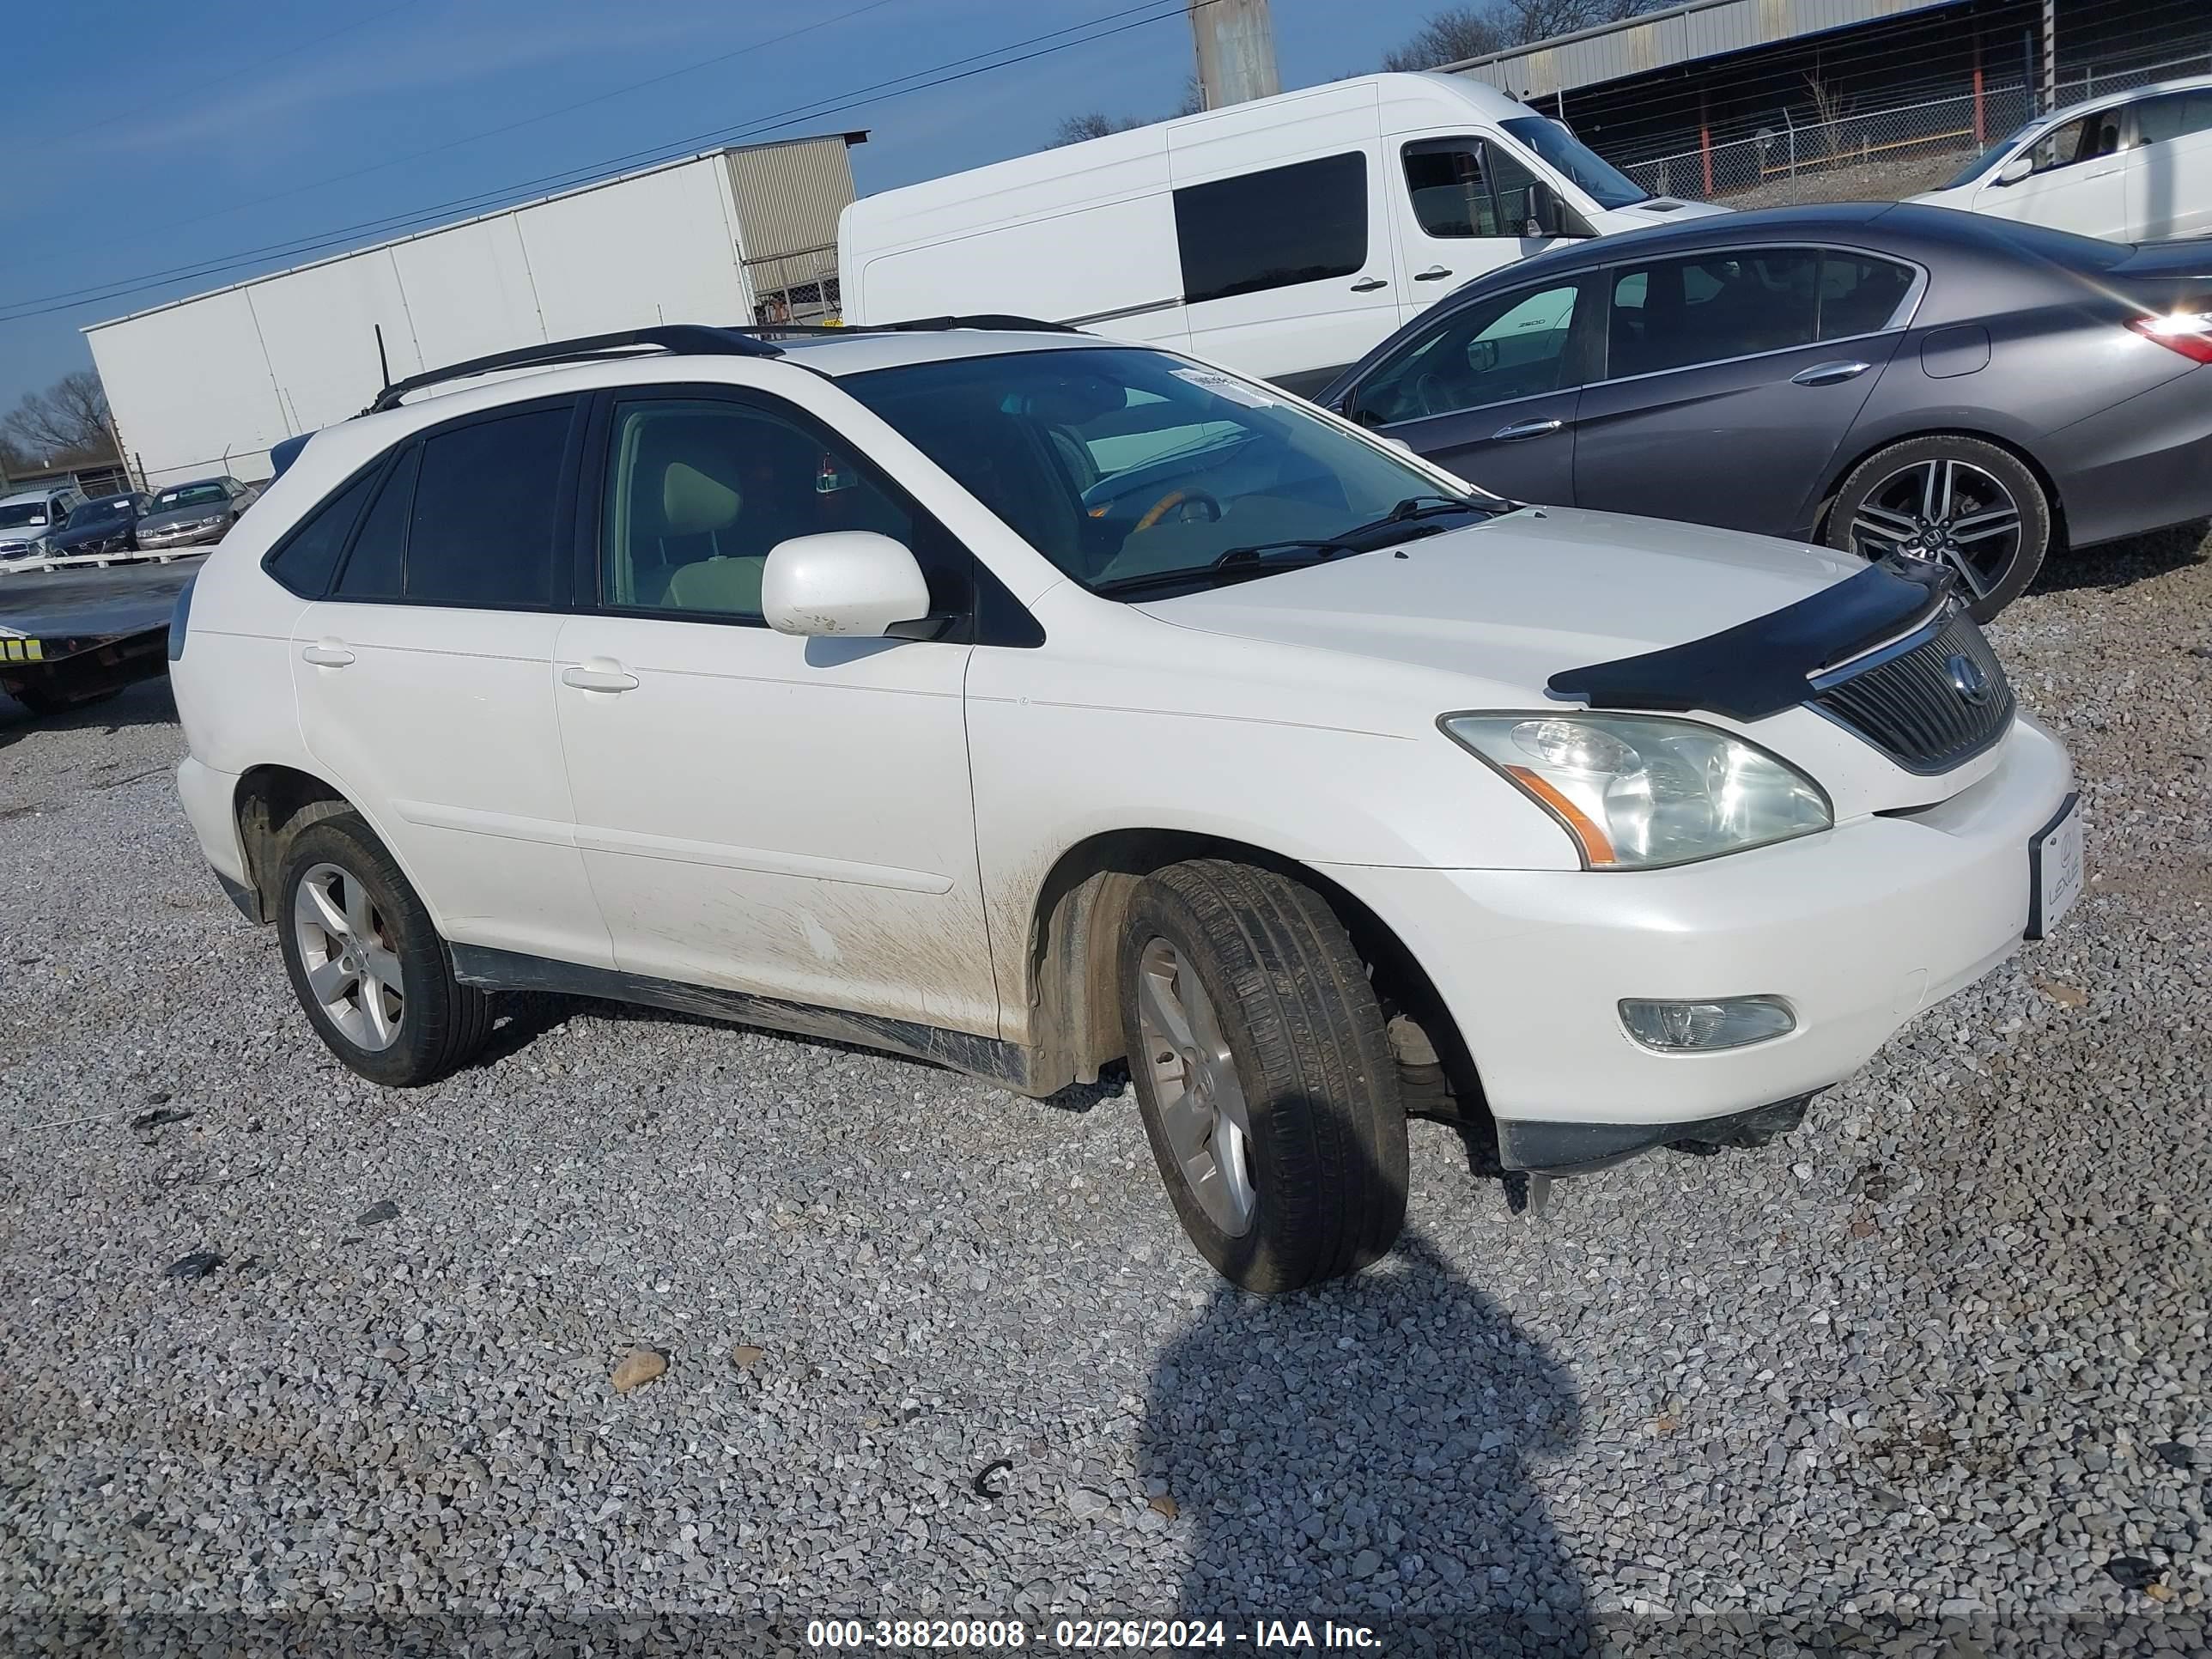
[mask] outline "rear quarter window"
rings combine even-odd
[[[320,599],[327,591],[340,556],[375,483],[378,469],[372,468],[322,502],[277,545],[265,562],[265,568],[286,590],[304,599]]]

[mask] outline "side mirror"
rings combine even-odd
[[[1550,237],[1559,234],[1559,208],[1557,198],[1549,186],[1540,181],[1532,180],[1527,186],[1527,218],[1522,233],[1528,237]]]
[[[810,637],[929,637],[942,630],[943,621],[931,619],[928,586],[913,552],[896,540],[874,532],[839,531],[799,537],[776,544],[768,556],[762,574],[761,601],[764,618],[778,633]]]
[[[2033,161],[2031,154],[2024,153],[2013,158],[2000,169],[1993,182],[2000,186],[2015,184],[2030,176],[2033,170]]]

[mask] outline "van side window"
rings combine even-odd
[[[1368,232],[1366,157],[1357,151],[1176,189],[1174,201],[1185,302],[1189,304],[1354,274],[1366,263]]]

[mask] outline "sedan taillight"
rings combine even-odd
[[[2131,319],[2128,326],[2142,336],[2200,363],[2212,363],[2212,312],[2185,312]]]

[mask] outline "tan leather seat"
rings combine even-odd
[[[677,609],[758,614],[764,556],[725,556],[714,544],[734,528],[744,508],[744,496],[738,489],[683,461],[670,461],[663,470],[659,502],[665,540],[705,538],[711,550],[707,557],[679,564],[670,574],[662,596],[641,601]]]

